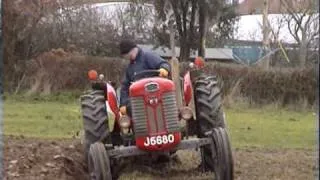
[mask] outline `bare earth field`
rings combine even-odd
[[[13,136],[5,136],[5,143],[4,152],[5,180],[88,180],[86,168],[83,162],[82,148],[78,139],[58,140],[60,139],[50,140],[43,140],[32,138],[28,138]],[[234,149],[235,165],[235,179],[240,180],[309,180],[316,179],[315,175],[316,169],[316,153],[311,150],[287,149],[274,149],[242,148],[240,149]],[[177,180],[184,179],[214,179],[212,174],[203,174],[195,170],[200,161],[197,153],[192,151],[179,152],[179,158],[181,162],[174,162],[167,164],[168,169],[162,168],[161,170],[157,168],[153,170],[144,166],[140,165],[134,168],[130,165],[124,169],[119,179],[173,179]]]
[[[56,99],[29,99],[22,97],[9,97],[4,104],[4,154],[5,180],[87,180],[88,177],[83,159],[82,147],[77,136],[82,127],[82,122],[79,103],[62,96]],[[319,170],[315,167],[318,163],[315,148],[317,141],[316,117],[312,110],[298,111],[276,108],[278,107],[249,108],[243,105],[225,109],[235,160],[235,180],[316,180],[315,172]],[[204,174],[196,170],[200,161],[199,154],[195,151],[178,151],[179,161],[158,165],[152,168],[137,162],[133,162],[123,170],[119,180],[147,180],[151,179],[162,180],[181,180],[186,179],[195,180],[214,179],[213,174]]]

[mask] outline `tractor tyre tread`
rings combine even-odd
[[[223,114],[221,91],[218,85],[217,77],[213,76],[200,76],[198,80],[196,81],[195,86],[195,96],[196,112],[196,116],[198,123],[198,134],[203,137],[206,132],[210,131],[214,128],[219,127],[225,128],[225,124]]]
[[[103,91],[95,90],[94,90],[85,95],[84,94],[81,98],[81,105],[83,124],[85,138],[84,145],[84,151],[86,159],[86,163],[87,162],[88,152],[89,154],[90,145],[98,141],[104,143],[106,143],[110,138],[110,133],[108,129],[107,117],[107,113],[105,110],[105,100]]]
[[[89,153],[89,173],[93,173],[95,177],[94,179],[99,180],[110,180],[117,179],[112,176],[112,169],[110,161],[110,158],[104,146],[101,142],[96,142],[90,146]]]

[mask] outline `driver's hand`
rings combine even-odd
[[[169,73],[166,69],[162,68],[160,68],[159,71],[159,76],[164,77],[168,77],[168,73]]]
[[[127,113],[127,111],[126,106],[121,106],[120,109],[120,115],[126,115]]]

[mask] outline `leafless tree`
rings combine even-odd
[[[95,7],[89,6],[61,6],[58,10],[44,18],[42,22],[37,25],[37,32],[33,37],[34,53],[49,50],[52,48],[66,48],[70,45],[74,45],[83,53],[91,55],[111,55],[115,51],[113,43],[116,38],[116,31],[106,15],[101,11]],[[45,36],[49,34],[51,36]]]
[[[299,45],[299,58],[300,66],[305,67],[308,54],[308,50],[310,47],[312,42],[317,38],[319,38],[319,13],[317,10],[316,1],[310,0],[301,1],[297,0],[291,1],[293,0],[280,0],[285,10],[286,14],[283,16],[289,31],[292,36]]]
[[[158,0],[155,4],[159,21],[163,21],[156,27],[156,36],[161,45],[169,46],[169,42],[171,31],[169,31],[171,25],[175,27],[176,31],[174,34],[180,48],[180,60],[185,61],[189,59],[191,50],[198,50],[198,55],[205,57],[205,52],[204,52],[209,29],[213,29],[212,27],[216,26],[215,34],[219,34],[222,36],[227,36],[232,33],[232,29],[234,22],[234,17],[230,5],[226,5],[225,0],[211,0],[207,1],[203,0]],[[166,8],[166,4],[170,4],[171,11]],[[168,12],[173,12],[171,17],[167,15]]]
[[[6,75],[4,79],[7,88],[14,85],[11,85],[17,83],[23,77],[23,73],[25,65],[25,60],[32,56],[31,51],[31,35],[34,33],[35,27],[48,9],[48,5],[42,4],[40,0],[32,0],[19,1],[3,0],[2,32],[4,45],[3,54],[4,64],[6,68],[4,70]]]
[[[118,34],[123,37],[136,39],[135,40],[140,43],[150,43],[153,39],[153,26],[155,22],[155,14],[153,6],[148,4],[131,2],[127,3],[123,3],[115,6],[115,10],[112,16],[112,21],[116,29],[118,29]]]
[[[223,38],[227,38],[233,33],[231,33],[235,27],[233,22],[237,21],[235,10],[235,5],[237,5],[237,2],[233,0],[225,1],[227,0],[209,0],[205,1],[201,0],[198,1],[199,7],[199,38],[200,40],[198,50],[198,55],[204,57],[205,57],[205,53],[206,43],[208,32],[211,36],[215,36],[215,40],[222,41]],[[213,44],[218,44],[217,42]]]
[[[2,20],[3,24],[4,54],[4,61],[6,74],[5,79],[7,87],[15,87],[24,76],[25,68],[27,61],[43,52],[58,48],[66,48],[70,45],[76,45],[83,53],[91,55],[111,55],[117,52],[114,43],[117,36],[113,25],[108,20],[104,18],[93,9],[88,6],[73,4],[72,0],[56,3],[46,3],[41,0],[26,0],[24,1],[10,0],[3,1],[4,9]]]

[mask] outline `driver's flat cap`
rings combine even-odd
[[[133,48],[137,47],[136,43],[131,40],[126,39],[121,41],[119,46],[121,55],[126,54],[132,50]]]

